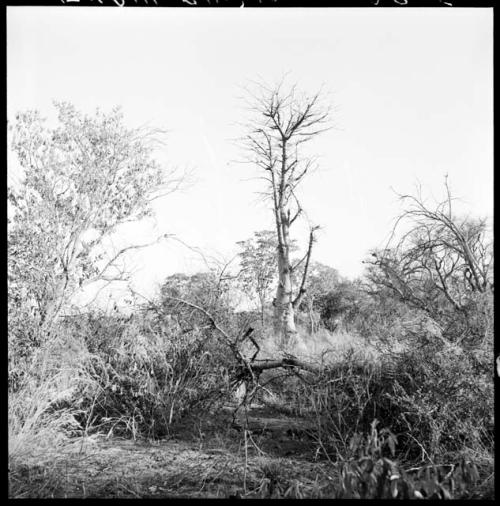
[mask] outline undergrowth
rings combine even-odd
[[[477,361],[488,360],[488,352],[479,350],[474,355],[457,347],[446,347],[440,342],[427,342],[418,347],[372,352],[359,337],[351,340],[345,332],[329,333],[324,330],[316,336],[315,350],[302,350],[308,334],[293,342],[285,352],[324,366],[321,376],[302,371],[265,371],[259,380],[262,386],[255,400],[311,422],[314,428],[308,434],[320,460],[331,467],[331,480],[299,480],[286,472],[284,464],[264,458],[253,480],[252,494],[259,497],[416,498],[493,498],[493,381]],[[9,386],[9,480],[11,497],[52,497],[69,488],[63,470],[68,457],[81,454],[85,442],[99,436],[151,440],[175,435],[185,419],[219,412],[232,395],[229,380],[231,356],[209,328],[195,328],[187,332],[174,326],[159,328],[154,319],[114,317],[93,314],[59,327],[29,358],[17,364],[16,382]],[[260,336],[261,359],[277,354],[267,333]],[[225,442],[228,436],[217,439],[230,456],[235,444]],[[138,484],[137,494],[145,494]]]

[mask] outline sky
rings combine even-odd
[[[446,173],[453,194],[463,200],[457,209],[472,215],[493,216],[493,9],[481,8],[351,8],[204,9],[83,7],[7,7],[7,108],[9,120],[18,110],[37,109],[49,119],[54,116],[53,99],[70,101],[85,114],[122,105],[127,126],[147,124],[166,129],[164,150],[157,155],[167,169],[189,170],[193,176],[184,189],[156,202],[154,220],[124,229],[120,238],[124,243],[146,243],[162,233],[175,234],[175,238],[141,251],[130,258],[135,289],[151,295],[165,277],[176,272],[193,273],[206,267],[197,250],[222,262],[232,259],[238,250],[236,242],[249,238],[256,230],[273,229],[272,211],[257,193],[264,190],[257,167],[240,163],[243,154],[236,140],[245,132],[239,124],[245,120],[244,87],[257,78],[273,85],[285,75],[308,94],[322,88],[332,108],[332,129],[315,138],[308,149],[319,157],[319,169],[307,177],[298,193],[310,222],[321,226],[312,259],[331,266],[350,279],[363,274],[363,260],[372,248],[384,246],[394,219],[401,210],[396,193],[413,193],[418,182],[430,198],[442,199]],[[9,182],[18,179],[15,162],[9,161]],[[295,237],[304,242],[306,229],[304,224]]]

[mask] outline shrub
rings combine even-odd
[[[355,457],[340,464],[340,488],[335,498],[358,499],[452,499],[469,497],[475,488],[479,478],[477,467],[472,462],[463,460],[455,464],[444,466],[437,466],[427,465],[406,471],[402,470],[400,464],[393,459],[398,438],[388,429],[377,430],[378,421],[374,420],[371,424],[370,432],[363,436],[358,433],[353,436],[350,443],[350,448]],[[384,455],[390,452],[391,459]]]
[[[80,330],[86,334],[89,347],[96,352],[89,366],[89,373],[98,386],[92,394],[84,397],[82,404],[85,413],[83,423],[88,427],[130,437],[144,436],[156,438],[168,434],[170,425],[189,411],[203,408],[225,393],[226,381],[223,372],[228,360],[213,334],[196,329],[190,332],[183,332],[179,329],[160,329],[146,323],[145,318],[106,318],[102,316],[88,319],[89,326]]]
[[[493,449],[493,382],[489,376],[478,371],[471,354],[455,346],[445,347],[442,342],[431,341],[423,345],[398,353],[392,352],[373,357],[357,353],[352,349],[344,351],[342,357],[327,363],[322,376],[318,377],[305,372],[287,373],[269,372],[261,377],[266,383],[266,396],[273,399],[275,407],[286,406],[286,411],[303,416],[314,417],[318,449],[336,458],[344,459],[350,454],[349,442],[354,435],[368,430],[374,417],[399,437],[398,456],[406,461],[440,463],[463,456],[470,456],[483,461],[484,472],[491,468]]]

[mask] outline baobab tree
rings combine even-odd
[[[296,193],[297,187],[316,165],[316,159],[303,153],[303,145],[327,129],[327,124],[330,109],[321,104],[321,92],[311,95],[298,92],[296,85],[288,87],[282,82],[273,88],[261,84],[255,93],[250,93],[250,104],[251,117],[246,127],[247,133],[243,141],[248,154],[248,161],[257,165],[261,172],[261,177],[268,184],[264,195],[271,199],[277,237],[277,250],[278,283],[274,305],[274,330],[276,335],[281,337],[281,344],[286,344],[296,332],[295,314],[305,294],[308,269],[317,227],[310,224],[309,239],[305,254],[298,262],[292,264],[290,248],[291,244],[290,231],[291,227],[304,212]],[[302,273],[298,286],[294,291],[292,280],[293,272],[300,268]]]

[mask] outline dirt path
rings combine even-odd
[[[74,450],[55,463],[51,477],[53,481],[46,496],[61,497],[107,498],[122,497],[158,498],[179,497],[203,498],[228,497],[272,497],[278,495],[292,497],[320,497],[331,486],[333,479],[333,466],[327,462],[315,462],[314,446],[307,436],[308,427],[299,420],[279,415],[265,408],[256,408],[249,412],[249,433],[239,430],[245,417],[239,416],[232,427],[230,413],[224,413],[208,418],[207,422],[198,426],[192,424],[176,427],[175,436],[158,442],[134,441],[117,438],[90,437],[79,452]]]

